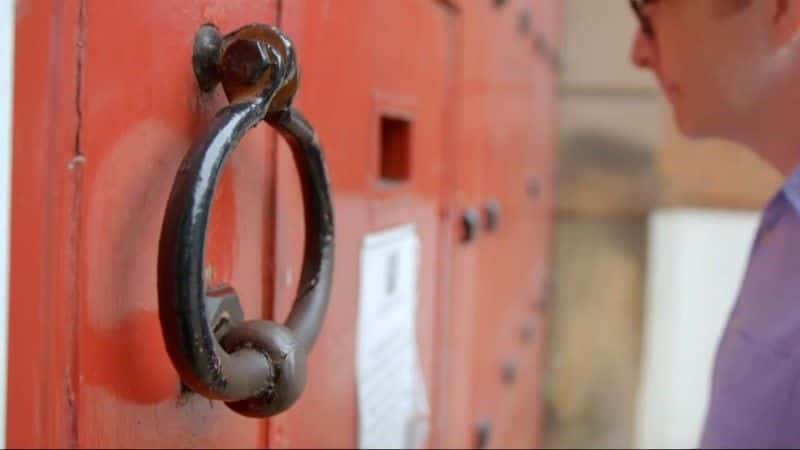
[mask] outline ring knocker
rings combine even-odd
[[[226,402],[229,407],[246,416],[265,417],[280,413],[290,407],[301,394],[306,382],[306,360],[318,334],[327,308],[332,276],[334,241],[333,212],[322,148],[312,127],[291,104],[298,87],[298,70],[292,43],[280,30],[267,25],[251,24],[222,37],[213,25],[205,25],[198,31],[194,45],[193,66],[200,88],[210,90],[220,81],[231,104],[218,112],[205,135],[196,140],[186,155],[178,171],[167,206],[160,239],[158,269],[159,316],[168,354],[183,383],[196,393]],[[208,289],[204,277],[204,261],[209,214],[220,173],[227,158],[247,131],[263,120],[273,127],[289,142],[302,185],[306,226],[304,259],[297,297],[285,325],[262,320],[242,321],[243,315],[235,290],[228,285]]]

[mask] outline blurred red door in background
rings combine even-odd
[[[537,446],[540,433],[539,383],[543,318],[538,306],[546,276],[550,224],[554,119],[554,72],[541,43],[555,41],[558,3],[527,0],[265,0],[118,1],[19,1],[16,39],[8,446],[155,447],[351,447],[359,445],[358,378],[356,372],[361,258],[367,236],[411,224],[421,245],[416,276],[416,340],[427,402],[428,446]],[[191,46],[197,28],[210,21],[226,32],[252,22],[278,25],[296,44],[302,78],[296,104],[316,129],[325,147],[336,213],[337,245],[332,295],[323,330],[310,356],[308,388],[289,412],[268,420],[247,419],[195,394],[184,392],[165,352],[158,320],[156,277],[158,239],[166,201],[180,161],[190,145],[226,101],[220,89],[205,95],[197,88],[191,65]],[[299,183],[286,144],[264,124],[249,133],[228,162],[213,208],[207,259],[207,283],[229,282],[237,287],[247,318],[284,318],[292,302],[302,259],[303,219]],[[481,215],[475,241],[463,242],[463,213],[471,207]],[[497,227],[486,227],[488,201],[499,206]]]

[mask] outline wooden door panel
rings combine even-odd
[[[74,257],[72,252],[73,206],[75,199],[75,175],[67,169],[75,156],[75,139],[78,121],[76,108],[77,76],[77,42],[79,35],[79,1],[19,2],[16,10],[15,73],[11,229],[12,238],[11,247],[7,446],[12,447],[63,447],[74,443],[74,386],[72,372],[74,353],[70,346],[74,341]]]
[[[79,48],[77,56],[77,126],[75,155],[69,167],[76,186],[70,241],[76,256],[73,283],[53,295],[74,300],[74,340],[63,344],[75,346],[68,381],[76,387],[70,405],[73,423],[70,437],[80,446],[95,447],[221,446],[256,447],[264,445],[264,422],[239,417],[219,402],[211,402],[194,394],[184,392],[164,350],[158,319],[156,277],[158,239],[166,201],[178,166],[191,143],[202,131],[215,112],[227,103],[219,90],[209,95],[198,92],[190,64],[191,47],[195,32],[201,23],[212,22],[225,31],[252,21],[276,23],[276,2],[245,1],[195,1],[178,8],[165,2],[84,2],[79,5]],[[265,250],[269,201],[271,133],[263,126],[249,133],[229,161],[214,204],[207,261],[210,284],[228,280],[239,290],[247,317],[262,317],[262,305],[270,288],[264,289]]]
[[[481,16],[483,29],[491,39],[484,40],[481,50],[489,69],[483,74],[485,85],[484,108],[499,114],[486,120],[481,207],[490,199],[498,202],[501,210],[499,225],[495,231],[488,231],[480,241],[479,284],[476,288],[475,331],[472,350],[482,358],[474,367],[473,384],[482,388],[472,396],[473,422],[491,424],[485,445],[506,447],[533,446],[539,433],[539,365],[542,334],[536,332],[531,341],[523,339],[522,334],[532,326],[541,326],[541,315],[536,302],[546,264],[549,229],[546,218],[548,201],[542,191],[532,195],[532,179],[540,188],[547,183],[552,146],[546,143],[552,123],[552,111],[541,106],[550,106],[553,68],[540,57],[536,42],[541,33],[552,36],[552,30],[539,28],[552,26],[543,2],[516,1]]]
[[[350,447],[357,445],[358,415],[356,400],[355,352],[359,286],[358,267],[363,239],[367,234],[413,222],[422,241],[417,328],[419,351],[430,403],[433,389],[435,314],[442,186],[446,84],[452,70],[445,65],[454,59],[449,24],[454,13],[446,3],[429,0],[390,2],[379,0],[346,0],[327,2],[311,0],[286,3],[283,12],[283,28],[296,41],[301,69],[301,87],[297,102],[322,137],[331,176],[337,223],[336,260],[332,295],[327,317],[317,346],[310,356],[308,388],[293,410],[275,419],[271,434],[271,446]],[[276,265],[279,269],[276,286],[276,317],[283,317],[291,303],[296,281],[289,274],[292,267],[299,267],[300,255],[296,249],[302,241],[302,230],[292,225],[300,222],[296,176],[286,148],[280,144],[278,154],[278,215]],[[406,123],[410,129],[408,179],[390,182],[382,179],[380,160],[381,144],[381,118],[393,118]]]

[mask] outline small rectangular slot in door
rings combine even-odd
[[[411,125],[409,121],[401,118],[385,116],[382,116],[380,120],[380,177],[382,181],[392,183],[401,183],[409,180],[410,176],[410,131]]]

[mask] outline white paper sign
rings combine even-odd
[[[360,287],[356,358],[357,389],[359,413],[359,447],[364,448],[419,448],[425,444],[429,427],[429,410],[426,390],[418,356],[416,334],[416,310],[418,293],[419,241],[415,227],[410,225],[367,236],[361,252]]]

